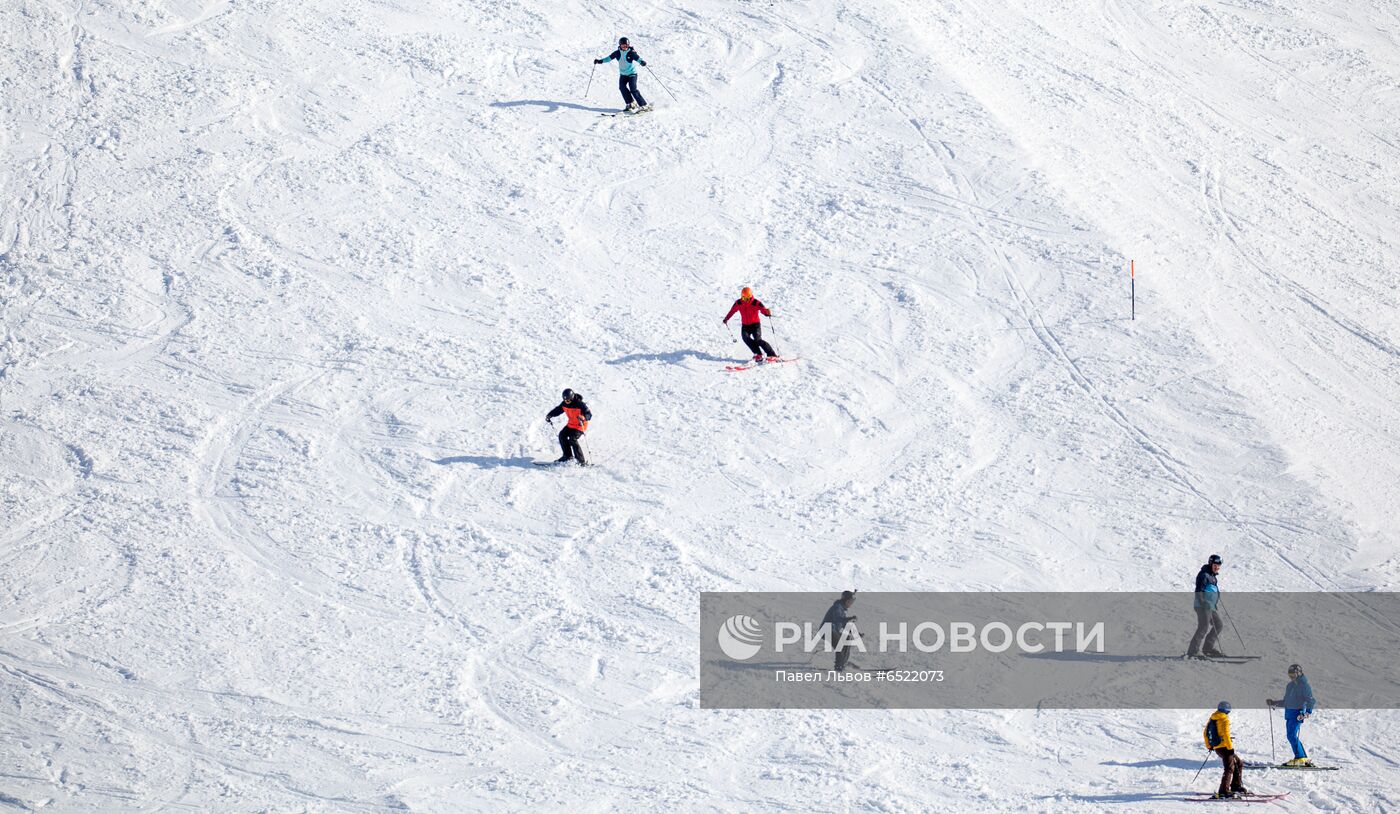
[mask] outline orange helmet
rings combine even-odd
[[[745,300],[752,299],[753,295],[751,287],[744,287],[741,292],[741,299]]]

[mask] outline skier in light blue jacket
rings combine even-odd
[[[636,113],[650,110],[651,106],[637,89],[637,73],[633,63],[640,63],[643,67],[648,64],[642,59],[636,50],[631,47],[626,36],[619,39],[618,48],[607,57],[593,60],[595,65],[615,60],[619,62],[619,88],[626,106],[626,113]]]
[[[1289,682],[1282,699],[1268,699],[1269,707],[1283,707],[1285,711],[1286,735],[1295,757],[1283,765],[1290,767],[1309,766],[1313,765],[1305,750],[1300,738],[1300,730],[1304,722],[1312,713],[1317,703],[1309,682],[1300,665],[1292,664],[1288,669]]]

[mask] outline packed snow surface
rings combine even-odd
[[[879,0],[461,3],[438,0],[12,0],[0,5],[0,717],[0,810],[565,811],[1187,811],[1182,792],[1214,787],[1214,758],[1192,787],[1207,711],[707,711],[697,703],[698,593],[707,590],[1185,590],[1207,553],[1224,554],[1223,590],[1400,590],[1400,9],[1392,2]],[[1249,774],[1254,788],[1292,792],[1283,809],[1390,812],[1400,808],[1400,712],[1327,710],[1325,684],[1314,680],[1323,708],[1303,730],[1312,754],[1342,772]],[[722,366],[745,355],[719,320],[744,284],[775,310],[766,336],[800,363],[730,375]],[[592,406],[591,469],[535,469],[558,450],[543,417],[570,386]],[[624,34],[647,61],[639,85],[656,113],[619,118],[615,62],[597,67]],[[1268,759],[1265,714],[1238,712],[1235,735],[1246,758]],[[1129,320],[1129,261],[1137,271],[1137,320]]]

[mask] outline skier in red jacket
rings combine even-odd
[[[741,292],[741,296],[733,305],[722,321],[726,324],[737,311],[741,317],[741,335],[744,342],[754,354],[753,362],[763,362],[765,357],[770,361],[776,361],[779,357],[771,345],[762,339],[760,314],[772,317],[771,311],[753,296],[751,288],[745,286]]]

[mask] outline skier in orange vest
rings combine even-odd
[[[562,402],[547,414],[547,421],[552,425],[553,419],[563,414],[567,417],[566,426],[560,430],[558,436],[563,455],[554,463],[564,463],[574,459],[581,466],[587,465],[579,440],[584,434],[592,417],[591,412],[581,395],[568,388],[562,391]]]

